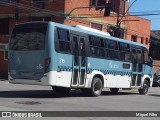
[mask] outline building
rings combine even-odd
[[[156,74],[160,75],[160,48],[159,50],[160,46],[160,30],[153,30],[152,32],[151,30],[150,42],[150,46],[149,50],[152,58],[153,59],[153,63],[154,69]]]
[[[28,22],[33,21],[52,21],[69,25],[73,26],[77,25],[81,25],[89,27],[108,32],[113,36],[117,36],[124,39],[145,44],[149,48],[150,28],[150,21],[142,18],[129,15],[128,11],[129,1],[127,0],[1,0],[0,3],[0,49],[0,69],[1,77],[7,78],[8,69],[7,58],[7,45],[9,38],[9,34],[13,28],[16,23]],[[105,7],[106,5],[106,10],[112,10],[109,12],[105,12],[107,16],[104,16]]]

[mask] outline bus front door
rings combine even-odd
[[[83,87],[85,86],[86,72],[86,44],[85,37],[74,35],[71,36],[72,43],[73,59],[73,66],[72,77],[72,81],[71,86],[74,87]]]
[[[141,86],[139,85],[141,85],[142,73],[142,52],[140,48],[139,49],[135,48],[130,49],[132,50],[132,78],[131,87]]]

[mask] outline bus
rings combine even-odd
[[[121,89],[136,89],[141,94],[147,94],[148,90],[152,85],[153,81],[153,73],[152,60],[145,45],[130,41],[110,36],[110,35],[99,32],[92,31],[92,29],[83,29],[83,27],[69,26],[53,22],[29,22],[15,25],[15,26],[10,36],[8,58],[9,64],[9,68],[8,75],[10,83],[20,84],[41,85],[51,86],[54,92],[60,94],[65,94],[69,93],[73,89],[80,89],[85,94],[93,96],[99,96],[104,88],[108,88],[113,93],[117,93]]]

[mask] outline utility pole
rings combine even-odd
[[[117,11],[117,17],[116,30],[116,37],[120,38],[119,37],[120,24],[118,23],[120,23],[119,19],[120,15],[120,0],[118,0],[118,1],[117,5],[118,3]]]

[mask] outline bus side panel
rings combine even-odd
[[[130,88],[131,86],[131,77],[132,63],[126,62],[119,62],[119,68],[117,68],[119,72],[117,76],[117,88]]]
[[[131,76],[131,67],[132,69],[131,63],[126,62],[122,62],[110,60],[108,60],[108,69],[106,77],[107,81],[107,86],[105,87],[114,88],[130,88]]]
[[[121,62],[117,61],[109,60],[94,58],[88,58],[88,68],[87,72],[88,71],[86,82],[86,87],[90,87],[91,82],[92,84],[92,80],[94,76],[94,75],[99,74],[100,74],[99,72],[103,73],[105,77],[104,78],[104,87],[115,88],[130,88],[131,76],[131,72],[132,64],[127,62]],[[124,65],[130,66],[125,68],[126,67]],[[95,71],[100,71],[96,73]]]
[[[150,88],[152,86],[153,80],[153,68],[145,64],[143,64],[143,76],[142,80],[144,80],[140,83],[142,83],[141,86],[142,86],[145,79],[148,78],[150,79]]]
[[[57,33],[57,29],[55,28],[59,27],[55,24],[54,23],[50,23],[49,38],[48,37],[49,41],[48,43],[49,47],[48,53],[49,51],[49,56],[51,57],[51,61],[49,69],[50,73],[49,71],[49,83],[52,87],[53,86],[70,87],[71,82],[72,70],[72,55],[60,53],[57,53],[57,50],[56,52],[55,48],[58,44],[57,41],[58,43],[57,39],[58,39]]]
[[[105,63],[106,60],[105,59],[101,59],[88,57],[87,73],[87,74],[85,86],[86,88],[90,88],[91,86],[92,81],[94,76],[97,74],[100,74],[103,75],[101,74],[105,75],[105,71],[107,68],[106,61]],[[104,86],[106,84],[105,77],[104,78]],[[98,71],[100,72],[95,72]]]
[[[72,55],[66,54],[64,54],[58,53],[58,57],[57,62],[58,66],[57,64],[57,77],[56,86],[69,87],[71,86],[72,72]]]

